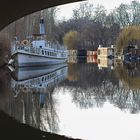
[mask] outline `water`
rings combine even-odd
[[[116,64],[113,69],[109,67],[104,68],[100,68],[95,64],[89,63],[79,63],[72,63],[53,66],[49,67],[31,68],[16,69],[13,73],[7,68],[0,70],[1,73],[0,78],[0,109],[19,122],[40,130],[57,134],[64,135],[68,137],[77,138],[88,140],[119,140],[136,140],[140,139],[140,132],[139,134],[140,126],[140,72],[139,70],[140,66],[139,62],[134,64]]]

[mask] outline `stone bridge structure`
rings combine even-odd
[[[4,28],[5,26],[22,17],[24,17],[24,16],[32,13],[43,9],[48,8],[55,6],[62,5],[60,4],[65,4],[79,1],[83,1],[81,0],[3,0],[0,5],[0,30]]]

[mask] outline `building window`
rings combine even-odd
[[[98,59],[98,64],[100,64],[100,59]]]
[[[100,55],[100,50],[98,50],[98,55]]]

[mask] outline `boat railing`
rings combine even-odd
[[[59,45],[58,47],[55,43],[53,43],[53,47],[51,44],[47,44],[50,46],[45,48],[47,49],[43,48],[41,48],[33,47],[32,44],[30,44],[26,45],[18,42],[13,46],[15,47],[12,47],[12,54],[13,54],[17,51],[24,51],[30,53],[38,54],[43,55],[50,55],[46,52],[50,51],[53,52],[59,52],[57,55],[61,57],[65,57],[66,49],[67,48],[61,47],[61,50]]]
[[[33,53],[40,54],[41,53],[41,49],[39,48],[37,48],[30,46],[20,44],[16,44],[13,48],[12,46],[12,54],[16,52],[17,51],[25,51],[29,53]]]

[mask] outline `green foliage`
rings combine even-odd
[[[118,50],[121,50],[128,46],[130,43],[136,45],[138,41],[139,43],[140,39],[140,26],[128,26],[124,28],[123,28],[119,35],[117,39],[117,41],[116,45]]]
[[[69,49],[76,49],[78,43],[79,33],[76,31],[69,31],[68,34],[67,32],[63,38],[63,39],[64,46],[65,44],[68,48]]]
[[[140,89],[140,85],[139,87],[140,83],[140,78],[138,77],[133,77],[129,76],[127,72],[128,70],[124,67],[119,65],[119,66],[116,67],[115,72],[116,70],[116,74],[118,78],[119,79],[120,79],[123,84],[126,88],[134,89],[137,90],[135,89]]]

